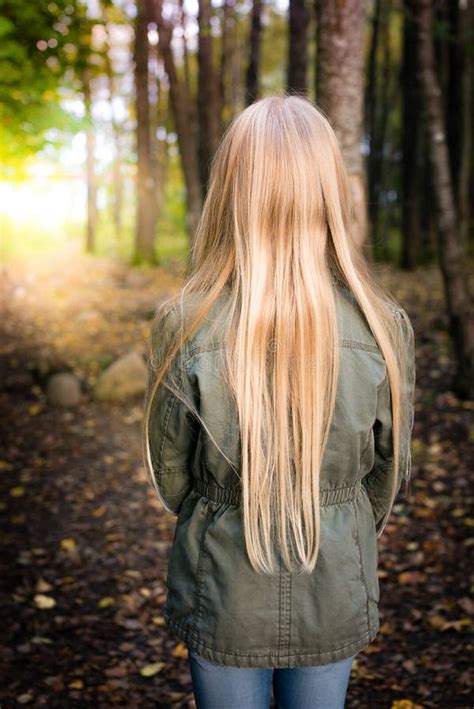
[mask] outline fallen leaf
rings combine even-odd
[[[49,591],[53,589],[53,586],[43,579],[41,578],[37,581],[36,586],[36,591],[39,593],[44,593]]]
[[[26,704],[32,701],[33,699],[33,694],[30,692],[26,692],[16,697],[16,699],[17,703],[22,704]]]
[[[111,606],[115,604],[116,603],[116,599],[112,597],[102,597],[98,602],[98,607],[102,608],[106,608]]]
[[[428,621],[431,626],[436,629],[442,629],[445,624],[446,620],[446,619],[439,615],[438,614],[434,614],[428,618]]]
[[[25,488],[22,486],[17,486],[10,489],[10,496],[15,497],[19,497],[24,495],[25,493]]]
[[[172,653],[174,657],[186,657],[188,656],[188,652],[186,644],[183,642],[179,642],[174,649]]]
[[[71,538],[66,538],[62,540],[60,545],[62,549],[68,552],[72,551],[76,549],[77,545],[75,540]]]
[[[398,575],[398,580],[400,584],[415,584],[422,583],[426,582],[427,578],[425,573],[418,571],[406,571],[408,572],[403,572]]]
[[[156,675],[166,664],[162,662],[156,662],[158,663],[148,664],[141,668],[140,674],[145,677],[150,677]]]
[[[84,682],[80,679],[75,679],[68,684],[68,687],[71,689],[83,689],[84,687]]]
[[[56,606],[56,602],[54,598],[43,594],[36,594],[33,599],[36,607],[40,609],[50,609]]]

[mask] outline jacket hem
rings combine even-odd
[[[195,634],[192,628],[182,625],[165,612],[164,617],[167,628],[175,638],[184,642],[188,648],[203,658],[215,664],[220,665],[244,668],[283,668],[327,665],[353,656],[365,649],[376,638],[380,626],[379,622],[369,628],[365,633],[355,640],[343,644],[329,650],[312,652],[295,650],[280,653],[276,650],[265,650],[257,653],[249,652],[223,650],[207,644]]]

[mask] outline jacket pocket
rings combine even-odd
[[[206,573],[206,558],[207,554],[205,546],[206,535],[211,524],[214,518],[214,510],[212,505],[209,501],[207,504],[206,514],[199,539],[199,549],[195,575],[196,583],[196,589],[193,613],[193,628],[195,633],[199,636],[199,623],[202,613],[202,590]]]
[[[362,485],[358,496],[354,502],[357,526],[357,533],[360,550],[362,571],[369,599],[377,603],[380,601],[380,590],[378,576],[377,572],[379,559],[378,554],[378,546],[376,532],[376,521],[372,505],[366,488]]]
[[[189,627],[193,625],[195,608],[198,595],[198,576],[200,565],[202,561],[201,550],[202,540],[208,521],[208,509],[199,496],[189,495],[185,501],[178,517],[167,569],[166,578],[167,595],[166,610],[176,623]]]

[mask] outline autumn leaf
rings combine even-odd
[[[187,657],[188,655],[188,650],[186,644],[183,642],[179,642],[175,647],[172,653],[174,657]]]
[[[148,664],[141,668],[140,674],[145,677],[150,677],[155,675],[160,672],[163,667],[165,666],[165,662],[156,662],[158,663]]]
[[[153,624],[160,626],[165,625],[165,621],[163,617],[164,616],[153,616],[151,620]]]
[[[99,600],[97,604],[99,608],[106,608],[116,604],[116,599],[112,597],[104,597]]]
[[[467,627],[472,624],[472,620],[469,618],[464,618],[462,619],[454,620],[450,621],[446,621],[442,627],[441,630],[455,629],[459,633],[463,627]]]
[[[75,540],[71,538],[66,538],[62,540],[60,545],[62,550],[69,552],[73,551],[76,549],[77,545]]]
[[[27,692],[17,696],[16,698],[16,702],[20,704],[26,704],[30,703],[33,699],[34,698],[32,692],[29,691]]]
[[[408,572],[403,572],[398,575],[398,579],[400,584],[415,584],[422,583],[426,582],[426,574],[422,572],[418,571],[406,571]]]
[[[68,684],[68,688],[73,689],[79,689],[79,690],[84,688],[84,682],[80,679],[75,679]]]
[[[41,593],[45,593],[52,590],[53,586],[41,578],[37,581],[36,586],[36,591],[41,594]]]
[[[431,626],[436,629],[441,629],[444,625],[446,621],[445,620],[442,616],[436,614],[429,616],[428,621]]]
[[[50,609],[55,607],[56,603],[55,599],[49,596],[42,594],[36,594],[33,599],[36,607],[40,609]]]
[[[25,493],[25,488],[22,486],[17,486],[10,489],[10,495],[13,497],[20,497],[24,495]]]

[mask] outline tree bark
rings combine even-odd
[[[184,5],[184,0],[179,0],[180,16],[180,22],[183,30],[182,41],[183,62],[184,68],[184,83],[188,97],[191,95],[191,75],[188,49],[186,39],[185,28],[186,30],[186,11]]]
[[[365,243],[367,238],[367,200],[363,158],[361,149],[363,134],[364,58],[364,37],[366,10],[365,0],[351,0],[336,3],[331,0],[316,0],[317,32],[317,55],[316,94],[319,105],[325,113],[335,131],[340,143],[351,183],[355,217],[353,228],[353,238],[361,248]]]
[[[155,230],[155,209],[154,205],[155,185],[151,154],[151,149],[148,58],[149,52],[147,29],[148,25],[146,9],[144,0],[137,0],[137,14],[135,25],[134,59],[135,67],[136,110],[137,126],[136,130],[137,152],[137,172],[136,183],[137,197],[136,220],[135,252],[134,259],[138,262],[144,261],[153,262],[155,258],[154,252]]]
[[[448,16],[450,28],[448,46],[448,82],[446,96],[447,131],[451,171],[455,201],[457,209],[461,239],[467,247],[467,241],[470,213],[470,205],[468,197],[468,189],[472,152],[472,83],[472,54],[469,50],[470,32],[472,35],[474,5],[472,0],[463,6],[462,3],[454,2],[448,4]]]
[[[251,18],[249,57],[246,74],[246,93],[245,102],[247,106],[257,100],[260,95],[260,87],[259,83],[261,55],[261,38],[262,24],[261,20],[262,4],[261,0],[253,0]]]
[[[89,253],[94,253],[96,249],[97,207],[97,188],[95,172],[95,160],[94,156],[95,146],[95,136],[92,113],[92,95],[89,72],[86,68],[82,74],[82,83],[85,108],[85,113],[88,124],[86,135],[86,171],[87,193],[87,210],[86,239],[85,250]]]
[[[372,241],[376,244],[378,232],[378,201],[380,197],[379,188],[376,177],[376,161],[381,158],[376,152],[376,147],[378,88],[377,58],[380,38],[381,10],[381,0],[375,0],[373,6],[373,13],[371,18],[372,30],[368,64],[368,70],[365,97],[365,113],[368,139],[370,148],[367,160],[368,209],[370,224],[370,230]]]
[[[151,0],[150,7],[154,20],[157,24],[159,35],[158,49],[161,54],[169,83],[170,101],[177,138],[186,191],[186,210],[187,226],[191,247],[202,210],[202,200],[197,155],[197,146],[195,134],[193,130],[193,115],[191,111],[186,88],[179,80],[171,45],[173,26],[163,18],[162,9],[162,0]]]
[[[111,122],[114,146],[114,154],[112,166],[112,219],[114,226],[116,240],[120,240],[122,233],[122,215],[123,193],[123,181],[121,159],[121,152],[122,132],[120,123],[117,119],[114,104],[117,93],[116,83],[116,79],[110,55],[110,42],[108,37],[106,46],[105,59],[105,68],[108,82],[111,117]]]
[[[420,141],[419,122],[418,118],[421,110],[419,91],[416,79],[417,51],[417,41],[416,30],[410,10],[409,3],[405,2],[404,13],[403,42],[403,53],[401,73],[402,99],[402,120],[401,124],[402,132],[402,198],[401,202],[402,214],[401,245],[400,266],[405,269],[412,269],[420,258],[420,236],[421,232],[420,213],[418,148]]]
[[[168,103],[159,68],[161,61],[156,46],[151,46],[150,51],[151,65],[155,66],[155,70],[150,77],[150,83],[152,90],[150,100],[150,155],[153,178],[155,186],[153,204],[155,225],[158,224],[163,204],[167,164],[169,153],[166,137],[159,137],[158,133],[166,126],[166,121],[168,114]]]
[[[211,160],[218,146],[221,135],[221,105],[217,77],[213,61],[213,41],[211,33],[211,7],[210,0],[199,0],[199,10],[198,21],[199,27],[198,50],[198,119],[199,133],[198,150],[199,168],[202,196],[204,200],[206,194]]]
[[[473,53],[469,44],[474,24],[474,2],[470,0],[461,12],[461,34],[464,47],[464,68],[462,80],[463,92],[463,148],[461,158],[459,181],[459,194],[458,198],[459,210],[459,227],[462,243],[466,249],[469,241],[470,228],[472,221],[472,207],[474,195],[470,199],[470,186],[474,187],[474,176],[473,172],[474,162],[473,118],[474,104],[474,62]]]
[[[232,72],[235,59],[236,39],[236,23],[235,0],[224,0],[222,11],[222,27],[221,54],[219,76],[219,88],[221,107],[221,113],[224,123],[233,119],[235,112],[235,107],[232,97]]]
[[[310,18],[308,9],[306,5],[306,0],[290,0],[289,7],[289,31],[288,64],[287,89],[289,93],[307,94],[307,35]]]
[[[465,256],[458,233],[454,195],[450,170],[446,133],[444,128],[441,93],[435,67],[432,27],[432,0],[411,0],[417,28],[419,59],[418,73],[423,101],[425,125],[428,136],[429,155],[433,181],[438,221],[438,236],[440,264],[446,297],[451,334],[457,359],[457,371],[454,384],[455,390],[462,396],[472,397],[474,393],[474,323],[464,262]]]
[[[377,0],[374,9],[372,41],[370,53],[368,78],[366,94],[367,122],[370,149],[367,161],[368,195],[368,208],[370,224],[370,233],[375,252],[386,258],[389,257],[388,235],[390,231],[390,205],[386,204],[384,227],[381,236],[379,225],[380,206],[382,195],[388,191],[385,187],[385,173],[387,165],[391,164],[387,159],[384,152],[389,115],[395,103],[395,95],[398,90],[398,84],[394,87],[392,71],[393,67],[391,52],[390,19],[392,12],[391,0],[382,4],[381,0]],[[380,47],[382,51],[382,62],[377,62]]]

